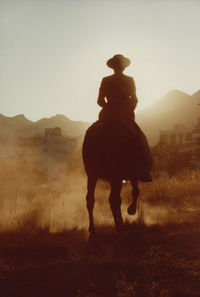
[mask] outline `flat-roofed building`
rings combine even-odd
[[[20,138],[18,143],[20,147],[21,157],[31,158],[31,156],[36,159],[35,165],[40,169],[50,174],[58,170],[66,170],[71,156],[77,145],[77,139],[65,136],[62,135],[62,130],[58,127],[54,128],[46,128],[44,135],[39,135],[30,137],[26,137]]]
[[[159,142],[168,147],[172,150],[176,150],[180,152],[186,152],[190,151],[194,153],[196,153],[200,148],[200,127],[196,126],[195,126],[191,128],[187,128],[183,125],[174,125],[172,130],[166,130],[160,131],[160,140]]]

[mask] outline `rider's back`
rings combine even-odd
[[[131,97],[134,86],[133,78],[125,75],[119,75],[113,74],[113,75],[103,78],[101,86],[101,90],[104,96],[107,98],[108,104],[117,104],[121,103],[122,104],[126,104],[125,100],[126,100]]]
[[[128,117],[133,119],[133,112],[135,107],[137,103],[137,100],[135,86],[133,78],[125,75],[121,73],[114,74],[103,78],[100,88],[98,102],[103,108],[103,110],[100,116],[108,118],[113,118],[123,119]]]

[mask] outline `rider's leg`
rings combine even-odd
[[[147,139],[145,135],[138,125],[135,123],[134,122],[134,126],[137,132],[138,150],[139,163],[140,171],[139,180],[143,181],[144,182],[152,181],[152,177],[151,176],[150,171],[153,165],[153,157],[148,143]]]

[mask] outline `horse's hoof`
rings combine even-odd
[[[137,204],[138,203],[134,202],[128,207],[127,211],[129,215],[134,215],[136,212],[137,208]]]

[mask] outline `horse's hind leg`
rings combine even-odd
[[[130,215],[134,215],[136,213],[137,207],[137,199],[139,195],[139,191],[138,182],[136,181],[131,181],[132,185],[132,191],[133,201],[129,206],[127,210],[128,214]]]
[[[110,182],[111,186],[111,190],[109,198],[110,204],[114,219],[117,232],[118,231],[122,231],[123,225],[123,219],[121,213],[121,199],[120,195],[122,183],[121,179],[116,181],[112,181]]]
[[[87,192],[86,199],[87,203],[87,207],[89,215],[89,229],[90,235],[94,235],[95,234],[95,230],[93,218],[93,214],[94,202],[95,201],[94,198],[95,187],[97,182],[97,179],[92,177],[89,177],[88,175]]]

